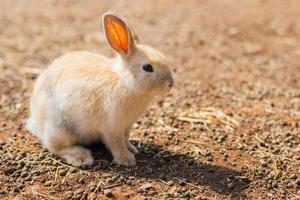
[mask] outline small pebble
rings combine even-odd
[[[139,188],[142,190],[146,190],[151,188],[152,186],[152,184],[151,183],[147,183],[143,185]]]
[[[96,184],[92,184],[89,186],[89,190],[92,192],[96,191],[97,187],[97,185]]]
[[[296,174],[292,174],[290,177],[290,179],[295,179],[293,180],[297,179],[297,175]]]
[[[30,181],[31,180],[31,176],[28,176],[24,178],[24,181]]]
[[[127,180],[126,183],[128,185],[132,185],[132,181],[131,180]]]
[[[82,184],[86,183],[85,182],[84,178],[82,177],[80,178],[79,178],[78,182]]]
[[[66,176],[67,172],[66,170],[62,170],[59,172],[60,176]]]
[[[44,183],[44,187],[45,185],[47,187],[52,185],[54,183],[51,181],[47,181]]]
[[[272,189],[272,185],[269,183],[268,182],[267,187],[268,189]]]
[[[275,181],[272,182],[272,187],[275,188],[279,187],[278,186],[277,182]]]
[[[28,173],[27,171],[23,171],[20,175],[20,177],[24,178],[25,177],[29,174]]]
[[[213,157],[212,156],[208,156],[207,159],[207,161],[213,161]]]
[[[171,187],[175,184],[174,183],[173,181],[168,181],[166,184]]]
[[[261,160],[263,161],[260,161],[261,166],[266,167],[267,167],[267,162],[265,160]]]
[[[215,169],[211,168],[209,168],[208,171],[210,173],[214,173],[215,171]]]
[[[66,200],[67,199],[72,199],[73,195],[73,192],[69,191],[65,193]]]
[[[228,183],[227,186],[229,189],[233,188],[234,184],[233,186],[233,183]]]
[[[111,190],[109,189],[105,189],[104,191],[104,195],[108,197],[113,197],[113,194]]]
[[[0,195],[5,195],[6,193],[6,191],[4,190],[0,190]]]

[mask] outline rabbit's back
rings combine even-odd
[[[53,61],[51,65],[40,75],[35,85],[34,92],[42,90],[48,91],[46,90],[52,90],[56,85],[69,79],[69,78],[77,76],[77,79],[80,75],[82,77],[86,76],[90,76],[90,74],[97,75],[98,73],[102,73],[102,71],[110,71],[111,60],[110,60],[103,56],[93,53],[85,51],[79,51],[75,52],[68,53],[60,57]]]

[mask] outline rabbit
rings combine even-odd
[[[102,141],[113,155],[113,163],[125,166],[132,166],[136,164],[135,155],[139,151],[129,140],[131,127],[146,110],[150,103],[157,97],[162,97],[175,85],[168,59],[159,51],[149,46],[140,44],[139,39],[134,29],[124,17],[114,12],[107,12],[102,17],[103,27],[107,44],[117,53],[113,59],[87,51],[79,51],[65,54],[53,61],[48,68],[41,73],[34,85],[30,101],[30,116],[26,123],[27,130],[39,138],[44,146],[52,153],[64,159],[66,163],[76,167],[94,164],[94,159],[90,150],[81,145],[97,141]]]

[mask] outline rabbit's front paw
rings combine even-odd
[[[116,165],[129,166],[134,166],[136,164],[135,155],[129,152],[126,155],[125,153],[118,155],[120,156],[114,156],[114,158],[113,163],[118,164]]]
[[[64,149],[60,151],[60,156],[65,159],[67,163],[73,166],[78,167],[84,165],[91,165],[94,163],[94,159],[91,154],[90,150],[80,146],[73,146]]]

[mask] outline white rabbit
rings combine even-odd
[[[141,116],[155,96],[160,96],[170,90],[174,83],[171,70],[168,66],[166,57],[158,51],[148,46],[140,44],[136,34],[125,18],[115,13],[110,12],[103,15],[103,24],[107,41],[111,48],[117,52],[117,56],[112,59],[94,53],[82,51],[69,53],[55,60],[38,78],[34,87],[30,105],[31,115],[27,122],[27,129],[38,137],[49,151],[63,158],[68,163],[74,166],[89,165],[93,164],[94,160],[89,149],[79,145],[100,140],[109,148],[116,164],[130,166],[136,163],[134,154],[139,152],[129,141],[129,132],[134,122]]]

